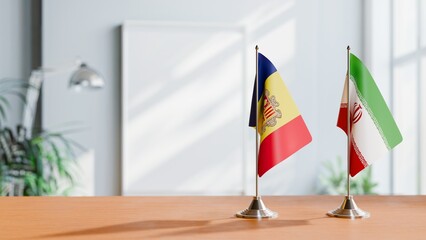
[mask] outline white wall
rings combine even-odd
[[[7,78],[27,80],[31,71],[31,17],[30,0],[0,0],[0,79]],[[8,115],[7,125],[14,128],[15,124],[20,123],[22,108],[22,103],[15,98],[11,98],[12,105]]]
[[[391,1],[382,0],[367,2],[365,8],[369,11],[366,12],[365,33],[365,55],[366,63],[372,73],[374,73],[375,80],[386,102],[391,104],[391,70],[390,59],[391,40],[390,17]],[[372,168],[374,179],[378,184],[377,192],[381,194],[392,194],[393,192],[391,181],[392,175],[391,173],[392,169],[391,167],[390,152],[381,161],[377,161]]]
[[[335,127],[346,67],[346,47],[349,43],[353,50],[362,58],[362,1],[316,0],[284,1],[273,0],[263,1],[196,1],[186,0],[182,1],[94,0],[80,0],[66,1],[44,0],[43,5],[43,63],[47,66],[56,66],[72,62],[76,56],[80,56],[103,74],[106,80],[106,87],[100,92],[84,92],[77,94],[66,90],[67,81],[66,76],[60,76],[45,82],[43,90],[43,119],[45,127],[56,126],[75,120],[83,123],[90,128],[75,135],[76,140],[94,152],[95,160],[95,195],[114,195],[120,193],[120,102],[121,60],[120,25],[126,20],[181,21],[192,21],[237,24],[248,27],[249,46],[260,45],[262,52],[274,62],[292,94],[313,136],[313,142],[291,158],[273,169],[261,179],[261,194],[314,194],[322,161],[332,159],[345,152],[345,135]],[[254,65],[251,54],[248,60],[254,75]],[[252,132],[247,128],[247,136]],[[254,186],[249,181],[248,188]]]
[[[426,190],[424,154],[426,148],[425,131],[423,124],[426,112],[424,107],[426,103],[426,99],[423,93],[426,89],[425,80],[426,65],[422,67],[422,60],[426,64],[426,58],[425,45],[420,45],[425,39],[422,35],[421,27],[426,25],[426,18],[423,18],[426,1],[395,1],[379,0],[367,2],[365,7],[368,11],[365,33],[368,64],[383,95],[394,117],[403,137],[403,141],[387,154],[384,159],[373,166],[375,180],[379,183],[378,192],[382,194],[410,195],[417,194],[425,194]],[[423,4],[423,9],[416,4]]]

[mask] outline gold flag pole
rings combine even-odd
[[[328,212],[327,215],[332,217],[349,218],[353,219],[358,218],[367,218],[371,215],[369,213],[362,210],[357,206],[353,197],[350,193],[350,168],[351,160],[350,156],[351,152],[351,124],[350,101],[349,83],[350,81],[350,45],[347,48],[347,77],[345,87],[346,87],[347,107],[347,194],[345,197],[343,202],[340,207],[334,210]]]
[[[258,160],[259,150],[259,138],[258,129],[259,111],[257,102],[259,98],[258,81],[258,51],[259,47],[256,45],[255,49],[256,51],[256,72],[255,81],[256,103],[256,126],[255,130],[256,138],[256,178],[255,195],[251,203],[248,208],[240,212],[236,213],[236,217],[243,218],[255,218],[259,219],[264,218],[277,218],[278,214],[268,209],[263,202],[259,194],[258,184],[259,180],[258,169],[258,164],[259,158]]]

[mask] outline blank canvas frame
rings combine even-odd
[[[122,27],[122,195],[235,195],[244,193],[245,166],[244,159],[245,147],[244,136],[247,126],[246,106],[249,101],[246,92],[246,35],[243,27],[214,24],[146,22],[127,21]]]

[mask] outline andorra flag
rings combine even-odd
[[[402,140],[402,136],[376,84],[368,70],[358,58],[354,55],[350,53],[350,65],[349,69],[350,77],[347,73],[337,124],[337,126],[347,133],[348,105],[350,109],[351,139],[350,158],[350,174],[352,177],[369,165],[381,157],[385,153],[399,144]],[[347,95],[347,82],[349,79],[349,99]]]
[[[256,127],[256,103],[258,107],[258,120],[257,129],[260,136],[260,143],[258,161],[258,174],[261,176],[277,164],[284,160],[307,144],[311,142],[312,138],[309,131],[288,90],[273,64],[264,56],[258,52],[258,99],[256,99],[256,88],[254,88],[250,117],[249,126]]]

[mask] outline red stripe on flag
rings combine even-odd
[[[347,104],[346,107],[341,107],[339,113],[338,117],[337,126],[342,129],[346,134],[347,132]]]
[[[258,173],[260,177],[270,169],[279,163],[284,160],[307,144],[311,142],[312,138],[301,115],[299,115],[294,119],[279,128],[266,137],[260,144],[259,154]]]
[[[270,110],[272,111],[268,111],[265,115],[266,120],[267,119],[272,116],[274,115],[274,111]]]
[[[269,113],[273,111],[273,108],[270,106],[268,106],[265,110],[264,112],[267,113]]]
[[[271,107],[266,107],[264,110],[265,115],[269,112],[271,111]]]
[[[352,145],[351,147],[350,162],[350,175],[353,177],[361,171],[366,167],[368,166],[367,162],[366,162],[358,148],[355,141],[354,142],[353,137],[351,141]]]
[[[355,141],[354,140],[352,136],[351,143],[352,143],[350,156],[351,156],[350,169],[350,175],[353,177],[361,171],[366,167],[368,166],[367,162],[366,162],[358,148]],[[338,127],[341,128],[347,135],[347,111],[348,109],[346,104],[345,106],[341,106],[339,113],[337,124]]]

